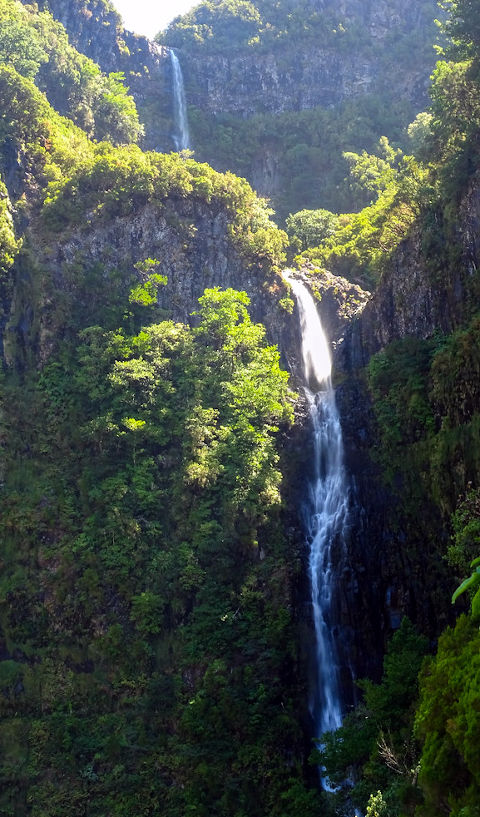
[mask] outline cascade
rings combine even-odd
[[[190,143],[185,93],[183,76],[180,63],[173,49],[169,49],[172,70],[173,86],[174,114],[174,133],[173,138],[176,150],[179,151],[189,149]]]
[[[313,298],[305,285],[287,273],[283,274],[291,286],[298,305],[301,328],[303,367],[305,382],[305,391],[311,419],[313,434],[311,475],[303,510],[305,529],[309,552],[309,572],[315,640],[315,679],[310,700],[310,711],[314,724],[316,738],[325,732],[337,729],[342,724],[342,712],[337,649],[333,632],[337,623],[334,619],[332,602],[334,598],[337,580],[335,568],[335,555],[343,544],[343,533],[348,521],[348,486],[343,461],[343,444],[341,427],[331,380],[331,358],[328,345]],[[329,789],[328,780],[322,779],[323,788]]]

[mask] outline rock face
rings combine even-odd
[[[428,246],[433,237],[425,232],[421,235],[416,230],[399,247],[375,294],[349,328],[344,349],[344,359],[338,361],[340,366],[349,369],[365,365],[370,357],[393,341],[409,336],[425,339],[437,332],[451,332],[470,316],[474,308],[479,285],[478,270],[480,247],[480,177],[473,179],[460,205],[457,220],[449,229],[439,214],[436,227],[447,239],[443,238],[443,265],[431,263]],[[439,252],[437,247],[435,254],[438,259]]]
[[[449,535],[438,508],[429,500],[418,509],[419,516],[416,530],[406,521],[400,493],[385,484],[376,456],[378,434],[371,399],[362,370],[372,355],[396,340],[408,337],[426,339],[438,332],[449,333],[463,324],[478,308],[480,229],[480,182],[476,177],[466,192],[458,210],[458,217],[451,229],[451,244],[445,246],[443,266],[433,265],[428,250],[429,235],[415,231],[398,249],[377,290],[353,318],[345,333],[344,343],[337,347],[335,361],[343,376],[337,390],[337,402],[341,416],[347,464],[352,480],[355,520],[344,573],[342,624],[352,632],[351,659],[359,675],[375,673],[378,668],[378,647],[399,624],[402,616],[407,614],[422,631],[433,636],[449,623],[443,601],[451,590],[448,585],[445,567],[438,558],[438,552],[447,547]],[[440,228],[448,233],[448,227],[442,223]]]
[[[97,312],[102,298],[114,297],[117,290],[127,296],[135,277],[135,264],[148,258],[159,259],[157,271],[167,277],[167,286],[159,288],[159,305],[165,309],[165,317],[190,324],[194,319],[190,316],[198,306],[198,299],[206,288],[217,286],[246,291],[251,299],[250,311],[253,319],[266,323],[271,341],[279,344],[285,363],[291,355],[290,350],[297,348],[296,325],[291,315],[277,306],[285,285],[278,274],[266,280],[261,269],[247,262],[235,246],[228,234],[228,216],[223,208],[192,199],[172,199],[159,206],[149,204],[136,211],[133,216],[114,218],[104,223],[76,229],[37,255],[37,262],[43,271],[44,288],[35,309],[35,315],[28,319],[19,307],[17,298],[12,310],[18,318],[9,328],[11,338],[30,329],[32,322],[39,327],[38,355],[40,364],[46,361],[63,330],[61,321],[65,319],[57,294],[67,299],[80,325],[85,326],[98,321]],[[6,348],[14,348],[16,344],[7,342]],[[25,337],[20,344],[24,347],[28,342]]]
[[[174,149],[172,134],[172,88],[170,62],[167,49],[150,41],[146,37],[134,34],[124,29],[119,15],[111,5],[103,0],[89,0],[85,3],[80,0],[40,0],[39,7],[48,9],[56,19],[62,23],[67,31],[71,43],[82,53],[94,60],[105,73],[123,72],[126,84],[135,100],[145,132],[142,148],[169,151]]]
[[[191,95],[190,103],[215,115],[229,113],[245,117],[258,113],[278,113],[304,110],[318,106],[329,107],[337,105],[348,98],[387,87],[388,81],[394,82],[395,94],[412,101],[420,108],[425,104],[429,73],[429,67],[433,66],[433,55],[427,55],[426,42],[433,40],[433,20],[437,10],[434,2],[364,2],[349,0],[334,3],[327,1],[311,4],[325,17],[320,42],[297,36],[295,32],[265,53],[250,49],[240,53],[205,55],[191,50],[184,54],[186,77]],[[390,44],[403,39],[412,41],[415,36],[419,39],[420,52],[399,68],[380,56]],[[388,76],[379,74],[382,67]]]

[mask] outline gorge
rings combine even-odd
[[[157,44],[125,31],[108,0],[48,0],[37,5],[0,0],[0,744],[0,812],[21,817],[186,817],[353,817],[478,817],[480,771],[478,558],[480,542],[479,102],[478,10],[466,0],[443,4],[320,0],[206,0],[159,35]],[[432,48],[435,15],[441,14],[441,59],[435,69]],[[471,574],[470,591],[451,604],[452,591]]]

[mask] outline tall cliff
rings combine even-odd
[[[420,110],[427,101],[428,79],[434,56],[430,51],[434,38],[433,17],[437,10],[435,3],[362,2],[347,0],[341,3],[326,2],[313,3],[293,9],[286,3],[273,7],[267,3],[257,2],[259,18],[248,39],[239,27],[239,37],[235,39],[235,18],[231,20],[232,37],[221,41],[221,5],[217,17],[200,6],[179,21],[174,21],[163,37],[169,43],[182,49],[188,78],[191,104],[214,115],[234,114],[244,118],[262,112],[277,114],[287,111],[299,111],[320,106],[327,108],[336,106],[353,96],[389,91],[410,101]],[[404,65],[396,59],[403,52]],[[302,16],[302,24],[295,25]]]
[[[229,167],[247,177],[262,194],[271,196],[282,215],[306,207],[322,206],[334,210],[348,211],[356,206],[342,185],[347,172],[341,158],[342,150],[371,149],[382,134],[399,140],[408,122],[426,106],[429,77],[435,62],[433,44],[436,34],[434,17],[439,13],[434,0],[422,3],[327,2],[291,4],[286,1],[276,5],[263,1],[248,4],[248,9],[203,4],[173,23],[160,37],[161,43],[178,48],[184,67],[194,143],[198,156],[222,170]]]
[[[407,124],[426,106],[429,77],[435,63],[433,44],[437,35],[433,20],[438,13],[435,1],[399,3],[329,2],[296,4],[259,2],[237,8],[221,3],[214,6],[201,5],[173,23],[160,37],[161,47],[121,29],[118,16],[109,3],[62,0],[46,0],[43,4],[64,24],[74,44],[107,72],[122,70],[145,128],[144,147],[173,150],[173,111],[171,66],[163,45],[177,48],[184,72],[193,148],[199,160],[208,162],[220,171],[230,170],[247,178],[261,194],[271,197],[281,218],[301,208],[322,206],[337,211],[350,211],[358,206],[345,181],[349,169],[341,155],[344,150],[373,150],[382,134],[403,143]]]

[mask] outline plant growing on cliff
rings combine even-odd
[[[318,246],[322,241],[330,236],[334,233],[339,221],[338,216],[326,210],[320,209],[318,210],[302,210],[294,214],[290,214],[286,220],[286,228],[290,241],[291,246],[295,248],[298,253],[309,248]]]
[[[345,717],[342,727],[334,733],[322,735],[324,746],[319,755],[314,755],[315,762],[320,761],[333,784],[340,787],[353,776],[355,783],[352,789],[343,787],[335,797],[338,806],[352,802],[363,811],[369,806],[381,805],[388,817],[397,817],[408,814],[412,816],[420,796],[416,785],[418,756],[418,748],[413,737],[413,722],[418,691],[418,675],[428,644],[427,639],[417,633],[410,621],[404,618],[399,629],[393,634],[384,660],[382,681],[377,685],[366,679],[358,683],[364,694],[364,701]],[[381,798],[369,796],[379,789],[383,792]]]
[[[420,675],[420,702],[416,716],[416,733],[422,744],[419,779],[424,793],[425,803],[418,812],[424,817],[432,817],[445,809],[448,803],[448,813],[454,817],[477,817],[480,794],[479,760],[480,726],[478,703],[480,696],[480,636],[478,628],[468,616],[461,616],[454,629],[448,628],[440,637],[436,656],[426,663]]]
[[[140,125],[135,104],[124,84],[124,76],[120,73],[103,74],[95,63],[73,48],[62,25],[53,18],[49,11],[40,11],[32,5],[25,6],[15,0],[0,0],[0,62],[15,69],[19,74],[34,81],[60,113],[67,115],[89,135],[98,139],[108,139],[116,144],[138,140],[143,131]]]

